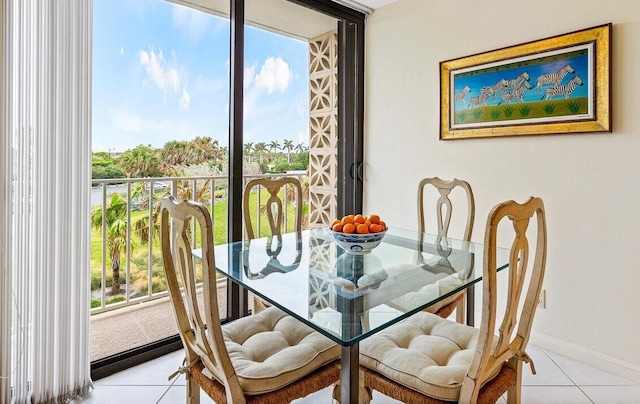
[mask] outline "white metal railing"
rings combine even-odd
[[[92,214],[95,209],[101,209],[102,214],[101,223],[94,225],[92,234],[100,234],[99,244],[92,240],[91,282],[92,294],[92,314],[120,308],[166,296],[158,235],[155,230],[160,220],[156,213],[160,198],[166,195],[173,195],[179,199],[193,199],[207,205],[211,211],[214,230],[227,227],[227,218],[226,213],[224,223],[217,223],[215,211],[216,204],[227,200],[228,178],[225,174],[218,176],[160,177],[92,180]],[[112,221],[114,212],[109,206],[112,193],[117,193],[124,198],[126,205],[126,213],[121,218],[126,224],[126,235],[123,240],[115,240],[124,243],[119,254],[120,260],[124,265],[120,267],[120,279],[124,275],[121,292],[110,296],[107,284],[107,271],[112,271],[112,261],[108,243],[109,234],[108,224]],[[288,173],[244,176],[244,185],[253,178],[290,176],[298,178],[302,183],[307,173]],[[146,287],[133,287],[132,264],[138,269],[135,275],[146,279]],[[133,237],[137,227],[142,233],[147,232],[148,242],[136,243]],[[146,248],[146,268],[140,269],[145,266],[143,257],[139,254],[132,254],[140,248]]]

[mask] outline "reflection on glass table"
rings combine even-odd
[[[289,261],[280,258],[283,246],[283,239],[281,234],[270,236],[265,238],[265,254],[270,258],[259,271],[254,264],[253,269],[249,264],[249,252],[256,252],[249,248],[244,249],[243,254],[244,254],[243,265],[245,276],[249,279],[261,279],[273,273],[287,273],[293,271],[299,267],[302,255],[302,232],[290,233],[296,236],[293,242],[295,246],[295,256]],[[287,257],[291,256],[289,247],[283,257]],[[250,245],[250,240],[245,242]]]

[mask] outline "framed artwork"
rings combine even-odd
[[[447,61],[440,63],[440,89],[441,103],[440,140],[467,138],[596,132],[611,132],[611,79],[610,75],[611,65],[610,41],[612,24],[606,24],[571,33]]]

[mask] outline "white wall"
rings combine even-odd
[[[547,309],[537,311],[532,341],[640,382],[640,344],[636,343],[640,329],[640,162],[640,81],[637,74],[640,66],[640,16],[636,0],[540,0],[535,2],[490,0],[475,2],[460,0],[400,0],[369,15],[366,28],[365,211],[380,213],[390,225],[416,228],[415,201],[417,183],[421,177],[462,178],[470,182],[476,196],[476,220],[473,240],[482,241],[486,217],[491,207],[502,201],[512,199],[522,202],[530,195],[543,197],[547,212],[549,249],[544,287],[547,291]],[[612,22],[612,77],[613,133],[573,134],[439,141],[439,62],[599,25]]]

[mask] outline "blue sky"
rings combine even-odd
[[[199,136],[208,136],[218,140],[221,146],[228,146],[229,21],[225,19],[161,0],[95,0],[94,5],[92,137],[92,151],[121,152],[141,144],[159,148],[171,140],[189,140]],[[305,42],[247,26],[245,37],[245,106],[244,143],[291,140],[296,144],[308,144],[309,109],[308,90],[308,46]]]

